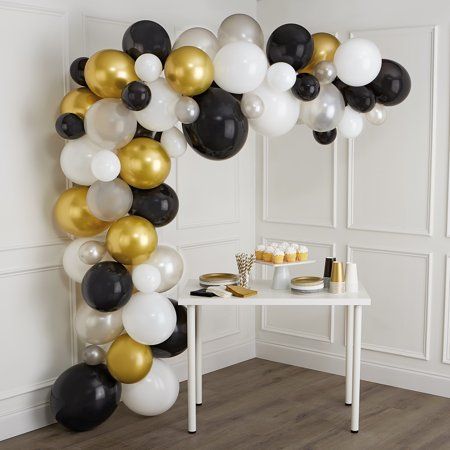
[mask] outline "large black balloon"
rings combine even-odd
[[[70,66],[70,74],[73,80],[78,84],[87,87],[87,85],[84,74],[84,70],[88,59],[87,57],[79,57],[72,62]]]
[[[346,106],[348,103],[345,97],[345,88],[347,88],[349,86],[337,77],[331,82],[336,86],[341,93],[344,99],[345,103]]]
[[[200,114],[197,120],[191,124],[183,124],[183,131],[189,145],[198,153],[205,158],[213,160],[222,160],[227,159],[237,154],[241,149],[246,141],[248,133],[248,121],[241,111],[240,104],[231,94],[219,88],[209,88],[207,91],[195,97],[200,109]]]
[[[131,25],[126,31],[123,37],[122,44],[123,51],[129,54],[134,59],[136,59],[144,53],[151,53],[157,56],[161,61],[163,65],[171,51],[171,44],[169,36],[165,29],[162,26],[155,22],[147,20],[142,20]]]
[[[162,134],[162,132],[160,132],[149,130],[140,125],[138,121],[134,138],[141,137],[145,137],[153,139],[159,142],[160,142]]]
[[[79,138],[85,134],[84,123],[82,119],[77,115],[73,113],[65,113],[60,115],[56,121],[55,126],[56,131],[62,138],[70,140]]]
[[[326,145],[330,144],[336,139],[337,135],[337,130],[335,129],[331,129],[333,130],[323,132],[313,131],[313,135],[316,141],[321,144]]]
[[[301,73],[297,75],[296,80],[294,85],[291,89],[292,93],[298,98],[304,101],[310,101],[314,99],[319,95],[320,89],[320,84],[317,78],[310,74],[305,73]]]
[[[170,299],[175,309],[177,316],[177,320],[175,329],[171,336],[165,341],[157,345],[151,347],[153,356],[159,358],[167,358],[179,355],[187,349],[187,311],[185,307],[180,305],[174,300]]]
[[[134,81],[130,83],[123,89],[121,97],[123,102],[128,109],[135,111],[139,111],[145,108],[150,102],[151,98],[151,94],[150,90],[148,86],[142,82],[138,81]]]
[[[83,297],[88,305],[96,310],[105,312],[114,311],[120,308],[126,304],[130,298],[132,293],[132,277],[124,265],[114,261],[106,261],[95,264],[88,270],[83,278],[81,286]]]
[[[378,102],[387,106],[393,106],[398,104],[405,100],[409,93],[411,88],[411,80],[408,72],[402,65],[392,60],[387,59],[383,59],[380,71],[377,76],[368,86],[374,93]]]
[[[168,185],[164,183],[152,189],[140,189],[132,187],[133,197],[133,202],[129,214],[143,217],[152,223],[156,227],[165,226],[173,220],[178,212],[179,204],[178,198],[176,192]]]
[[[368,112],[374,108],[376,101],[375,95],[372,90],[365,86],[360,86],[356,87],[352,86],[347,86],[344,90],[343,94],[348,104],[355,110],[359,112],[364,113]]]
[[[92,366],[85,363],[80,363],[64,371],[56,380],[51,388],[50,403],[51,411],[57,422],[73,431],[85,431],[95,428],[111,416],[120,402],[121,390],[121,384],[111,376],[106,366],[102,364]]]
[[[296,71],[306,66],[310,60],[313,53],[314,43],[310,33],[303,27],[297,24],[290,23],[281,26],[274,30],[270,36],[267,43],[266,50],[267,56],[270,63],[285,62],[290,64]]]

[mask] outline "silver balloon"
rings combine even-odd
[[[320,93],[314,100],[302,103],[301,121],[313,130],[321,132],[329,131],[335,128],[342,118],[345,110],[345,102],[343,97],[339,90],[332,84],[323,84],[320,88]]]
[[[242,41],[255,44],[261,48],[264,46],[264,38],[262,30],[260,26],[256,20],[249,16],[244,14],[235,14],[226,18],[221,24],[218,31],[219,46],[222,47],[227,44],[238,41]]]
[[[186,124],[190,124],[196,121],[199,115],[200,111],[198,103],[192,98],[186,96],[182,96],[176,104],[175,109],[175,113],[177,117],[180,122]]]
[[[376,103],[373,109],[365,114],[365,116],[368,122],[374,125],[380,125],[384,123],[386,119],[386,108],[383,104]]]
[[[333,82],[337,75],[337,71],[335,66],[332,62],[326,61],[321,61],[315,66],[314,71],[314,75],[320,83],[324,84],[328,84]]]
[[[91,345],[86,347],[85,347],[83,351],[83,357],[82,357],[85,363],[89,365],[97,365],[103,363],[105,359],[106,353],[100,346],[95,345]]]
[[[259,117],[263,114],[264,110],[264,104],[262,100],[259,96],[255,94],[250,93],[245,95],[244,95],[241,101],[241,109],[243,113],[247,118],[251,119],[255,119]]]
[[[93,265],[101,261],[103,257],[104,257],[106,253],[106,249],[105,245],[97,241],[92,240],[86,242],[79,247],[78,255],[81,261],[86,264]]]
[[[210,30],[203,28],[199,27],[195,27],[185,31],[178,37],[173,46],[173,50],[185,46],[191,46],[196,47],[204,51],[213,60],[219,48],[218,40],[214,34]]]
[[[147,262],[148,263],[158,268],[161,274],[161,282],[156,292],[161,293],[169,290],[175,286],[180,280],[183,274],[184,267],[184,263],[182,258],[178,251],[174,248],[166,245],[158,245],[155,251],[151,255]]]

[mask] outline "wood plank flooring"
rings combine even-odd
[[[450,399],[410,391],[362,381],[361,416],[361,431],[357,434],[349,433],[350,409],[344,405],[344,377],[258,359],[254,359],[204,376],[204,404],[197,409],[197,434],[188,434],[186,430],[187,422],[186,383],[182,383],[180,395],[174,407],[162,416],[146,418],[134,414],[121,405],[111,418],[95,430],[83,433],[71,433],[57,425],[52,425],[0,443],[0,449],[32,450],[37,449],[184,449],[232,450],[245,449],[316,449],[324,450],[409,449],[450,449]]]

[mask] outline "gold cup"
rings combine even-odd
[[[333,261],[331,275],[331,282],[344,282],[344,274],[343,263],[341,262]]]

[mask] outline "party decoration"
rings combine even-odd
[[[134,138],[139,137],[145,137],[156,140],[156,141],[160,142],[161,138],[162,132],[158,132],[146,129],[141,125],[138,122],[136,132]]]
[[[86,431],[94,428],[108,419],[118,406],[121,395],[121,385],[110,374],[104,364],[92,365],[80,363],[64,371],[56,380],[51,388],[50,407],[53,415],[60,424],[73,431]]]
[[[209,30],[204,28],[198,27],[194,27],[196,28],[191,28],[185,31],[178,37],[173,46],[172,50],[187,46],[195,47],[203,51],[208,55],[211,60],[213,60],[216,54],[219,49],[219,44],[218,40],[214,34]]]
[[[177,102],[175,108],[175,113],[178,120],[183,123],[188,124],[192,123],[196,121],[198,117],[200,112],[198,104],[194,99],[189,97],[183,96]]]
[[[115,379],[123,383],[136,383],[144,378],[151,369],[153,361],[152,353],[149,347],[135,341],[126,334],[124,334],[115,339],[107,353],[106,359],[108,370]]]
[[[158,240],[156,232],[153,225],[147,220],[138,216],[125,216],[113,223],[109,229],[106,238],[106,246],[108,251],[115,260],[123,264],[130,264],[134,265],[139,264],[147,260],[156,247]]]
[[[317,64],[314,68],[313,73],[319,82],[325,84],[332,83],[336,78],[337,74],[337,70],[335,66],[332,62],[326,61],[322,61]]]
[[[337,133],[336,129],[332,129],[332,130],[321,132],[317,131],[313,131],[313,135],[315,139],[319,144],[324,145],[328,145],[332,143],[336,138],[337,137]]]
[[[344,138],[352,139],[357,137],[362,131],[364,123],[363,116],[349,106],[345,108],[344,114],[338,126],[338,130]]]
[[[70,73],[71,77],[75,83],[79,84],[79,85],[87,87],[87,85],[84,74],[84,70],[88,59],[87,57],[79,57],[72,62],[70,66]]]
[[[105,359],[106,355],[106,353],[103,349],[103,348],[97,345],[91,345],[84,348],[82,358],[85,363],[89,365],[97,365],[103,363]]]
[[[324,61],[332,62],[334,58],[335,53],[341,42],[334,36],[328,33],[323,32],[319,32],[312,35],[314,49],[310,60],[307,66],[300,70],[303,73],[308,73],[313,74],[314,68],[320,63]]]
[[[60,113],[63,114],[68,113],[72,113],[77,115],[83,118],[90,107],[101,98],[97,96],[88,89],[89,88],[78,88],[71,91],[65,96],[61,102],[60,107]]]
[[[297,75],[295,83],[291,90],[295,97],[306,102],[312,101],[319,95],[320,89],[320,83],[316,77],[307,73],[301,73]]]
[[[87,240],[79,247],[78,252],[78,256],[81,261],[87,265],[92,265],[97,263],[102,260],[106,253],[106,247],[100,242],[93,240]]]
[[[140,264],[133,268],[132,276],[132,280],[135,287],[138,291],[142,292],[147,294],[152,293],[158,288],[161,282],[161,274],[157,268],[149,264]]]
[[[150,102],[151,97],[151,93],[149,87],[145,84],[139,81],[133,81],[125,87],[122,93],[121,98],[126,107],[131,110],[135,111],[139,111],[147,107]]]
[[[60,115],[57,120],[55,126],[56,131],[62,138],[70,140],[79,138],[85,134],[84,125],[82,118],[74,113],[66,113]]]
[[[158,268],[161,274],[161,283],[155,292],[163,293],[173,288],[180,280],[183,274],[184,268],[184,262],[179,252],[173,247],[165,245],[158,245],[150,258],[145,262]]]
[[[64,251],[63,258],[63,267],[67,275],[73,280],[80,284],[85,274],[89,269],[91,267],[91,263],[82,260],[79,255],[79,251],[86,242],[98,242],[96,241],[92,241],[91,238],[79,238],[74,240],[68,245]]]
[[[241,104],[241,109],[245,117],[249,119],[255,119],[259,117],[263,114],[265,106],[261,98],[257,95],[253,93],[249,93],[242,97]]]
[[[288,64],[283,62],[279,62],[274,64],[270,66],[267,72],[267,80],[268,84],[272,89],[281,91],[285,91],[292,88],[296,80],[296,73],[292,66]]]
[[[93,156],[91,163],[91,170],[96,179],[105,182],[112,181],[119,175],[121,166],[120,165],[120,161],[115,153],[111,151],[107,150],[101,150]]]
[[[150,83],[158,79],[161,75],[163,67],[160,59],[156,55],[149,53],[144,53],[136,59],[135,66],[135,71],[139,78],[145,82]]]
[[[264,38],[262,30],[260,26],[256,20],[249,16],[244,14],[234,14],[227,17],[221,24],[218,31],[218,38],[219,46],[221,47],[234,42],[246,42],[251,43],[263,48],[264,42]]]
[[[177,128],[173,127],[173,128],[163,132],[161,136],[161,144],[170,158],[177,158],[183,155],[187,148],[187,143],[185,138],[182,132]]]
[[[365,86],[354,87],[352,86],[348,86],[344,88],[343,94],[346,101],[353,109],[359,112],[364,113],[369,112],[375,105],[376,100],[374,94],[372,90]]]
[[[365,116],[368,122],[374,125],[380,125],[385,122],[386,118],[386,108],[383,104],[376,103],[372,110],[365,114]]]

